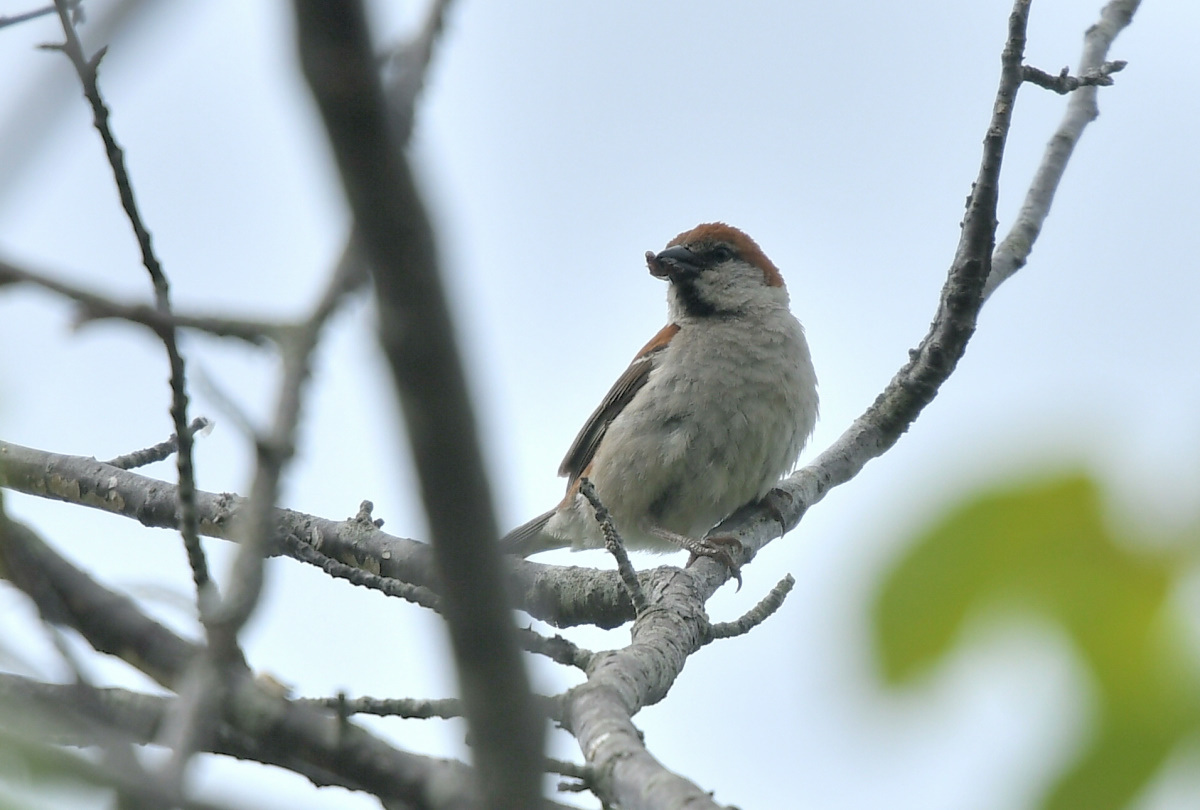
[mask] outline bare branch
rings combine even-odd
[[[1071,76],[1068,68],[1064,67],[1056,76],[1031,66],[1023,65],[1023,80],[1062,95],[1068,94],[1082,87],[1099,86],[1111,86],[1114,82],[1110,74],[1123,70],[1127,63],[1123,61],[1106,62],[1096,68],[1085,71],[1078,76]]]
[[[369,697],[351,698],[340,696],[329,698],[301,699],[297,703],[309,704],[336,711],[343,716],[350,716],[356,714],[367,714],[377,716],[392,716],[410,719],[422,719],[438,718],[447,719],[463,717],[462,702],[458,698],[435,699],[402,698],[396,699],[382,699]]]
[[[27,12],[8,16],[0,16],[0,29],[15,25],[45,16],[51,15],[56,13],[56,6],[50,5]],[[71,0],[70,5],[73,14],[78,14],[81,0]]]
[[[717,808],[710,794],[683,777],[669,771],[648,751],[631,719],[642,707],[659,702],[677,678],[689,656],[703,646],[711,629],[702,605],[712,591],[705,592],[704,583],[689,571],[664,567],[650,574],[651,589],[655,594],[655,609],[642,612],[631,627],[631,644],[620,650],[597,653],[589,669],[587,682],[569,690],[563,698],[563,722],[574,735],[594,775],[594,789],[603,802],[631,810],[671,807]]]
[[[852,479],[868,462],[890,449],[931,401],[963,356],[983,303],[983,286],[989,275],[995,235],[999,175],[1016,96],[1023,80],[1022,63],[1030,0],[1017,0],[1010,16],[1007,41],[1003,51],[1001,76],[985,138],[980,168],[969,197],[960,240],[928,333],[883,391],[861,416],[812,463],[780,483],[770,507],[763,503],[734,515],[713,531],[737,537],[750,557],[760,548],[780,536],[779,518],[783,519],[783,535],[796,526],[806,512],[831,489]],[[695,567],[718,585],[728,576],[723,567],[700,560]]]
[[[745,614],[734,622],[719,623],[712,626],[710,640],[724,639],[746,634],[776,612],[781,606],[795,584],[795,578],[788,574],[773,587],[764,598]]]
[[[633,568],[620,537],[617,532],[607,509],[600,500],[590,480],[584,477],[579,479],[579,490],[590,503],[594,511],[594,516],[604,536],[606,549],[616,560],[619,574],[637,614],[639,614],[649,607],[648,601],[638,582],[637,573]]]
[[[207,752],[281,767],[305,777],[317,786],[336,785],[353,790],[366,790],[386,799],[405,801],[404,805],[444,810],[470,810],[483,806],[474,793],[472,769],[460,762],[413,755],[393,748],[322,708],[324,700],[261,700],[254,708],[248,699],[236,699],[243,709],[257,708],[263,712],[257,718],[247,713],[245,723],[220,722]],[[0,727],[29,726],[25,721],[37,721],[40,741],[61,745],[93,745],[106,736],[117,735],[136,744],[155,743],[161,726],[179,699],[172,696],[149,695],[118,688],[96,689],[83,701],[78,686],[44,683],[0,672]],[[265,699],[258,687],[241,683],[238,689]],[[298,732],[303,739],[288,738]]]
[[[0,285],[23,283],[39,287],[74,301],[80,305],[76,320],[76,327],[94,321],[114,319],[145,326],[160,336],[173,328],[186,328],[225,338],[235,338],[260,347],[270,340],[278,341],[288,327],[284,324],[262,321],[235,319],[211,315],[186,315],[175,313],[167,315],[148,305],[117,302],[95,293],[0,260]]]
[[[62,50],[72,62],[93,112],[94,124],[103,141],[121,201],[136,238],[155,291],[156,310],[168,319],[171,314],[169,286],[136,202],[123,151],[117,142],[109,124],[109,112],[100,94],[97,82],[97,67],[104,54],[103,48],[90,59],[85,56],[72,19],[72,4],[67,0],[54,0],[65,36]],[[160,334],[169,359],[172,398],[170,412],[179,441],[177,464],[179,478],[180,530],[197,590],[201,616],[205,615],[208,595],[213,588],[203,549],[200,544],[194,502],[195,487],[192,441],[188,431],[186,376],[183,358],[179,351],[174,328],[169,327]]]
[[[309,544],[294,535],[284,534],[280,538],[289,552],[294,558],[320,568],[332,577],[346,580],[354,585],[378,591],[388,596],[400,598],[439,613],[441,609],[439,597],[431,590],[423,586],[410,584],[397,579],[372,573],[361,568],[343,563],[326,556]]]
[[[312,707],[289,700],[259,683],[243,665],[232,666],[221,681],[229,697],[218,705],[220,716],[212,718],[214,733],[198,739],[208,751],[215,746],[221,720],[256,743],[252,758],[265,762],[290,762],[297,759],[337,774],[336,783],[367,790],[384,799],[396,798],[433,808],[459,808],[482,807],[472,770],[460,763],[417,756],[397,750],[350,723]],[[51,606],[50,620],[75,628],[95,649],[120,656],[169,688],[176,687],[194,660],[206,660],[201,647],[185,641],[144,615],[130,600],[104,587],[51,550],[25,526],[0,518],[0,573],[36,600]],[[174,701],[162,722],[185,713]],[[26,590],[31,566],[42,583]]]
[[[81,505],[139,521],[150,528],[177,529],[178,511],[175,487],[169,482],[109,466],[92,458],[59,454],[0,441],[0,485],[26,494]],[[324,556],[369,572],[438,590],[440,586],[428,544],[384,533],[370,521],[349,520],[337,521],[288,509],[276,509],[271,513],[274,527],[272,554],[290,554],[283,538],[291,536],[321,552]],[[579,566],[556,566],[509,558],[505,566],[512,574],[511,586],[517,605],[531,615],[560,628],[588,624],[603,628],[615,628],[634,619],[634,609],[618,573]],[[196,504],[203,535],[235,542],[239,537],[233,529],[241,519],[248,499],[236,495],[197,490]],[[643,585],[678,569],[666,565],[640,574]]]
[[[89,577],[52,550],[29,528],[0,514],[0,575],[22,590],[34,603],[46,621],[74,628],[85,636],[94,649],[120,658],[170,689],[200,649],[144,615],[131,600],[102,588]]]
[[[425,22],[415,37],[390,48],[385,56],[381,73],[393,138],[401,149],[409,141],[415,119],[415,103],[425,83],[435,46],[443,29],[451,0],[432,0]]]
[[[569,640],[557,634],[551,637],[542,636],[531,629],[519,629],[518,640],[524,650],[542,655],[560,664],[586,671],[596,655],[594,652],[578,646]]]
[[[115,789],[124,800],[133,799],[139,807],[177,807],[183,810],[229,810],[232,805],[186,799],[165,791],[155,783],[93,761],[85,756],[37,741],[29,736],[0,730],[0,745],[9,760],[35,760],[43,767],[51,769],[59,780],[69,777],[100,787]]]
[[[544,724],[534,711],[505,590],[490,492],[477,439],[476,426],[441,284],[431,226],[405,156],[395,146],[361,3],[329,4],[295,0],[300,52],[305,75],[321,110],[364,250],[372,265],[380,310],[381,340],[397,388],[431,529],[434,558],[441,579],[444,605],[485,796],[495,808],[527,807],[536,804]]]
[[[154,743],[164,720],[176,699],[169,696],[149,695],[118,688],[91,689],[83,700],[79,686],[45,683],[0,672],[0,725],[21,730],[36,729],[38,741],[59,746],[91,746],[115,737],[137,745]],[[263,751],[251,737],[226,724],[221,724],[210,751],[217,754],[283,767],[308,779],[318,786],[337,785],[352,789],[361,789],[360,785],[317,763],[310,763],[298,758]]]
[[[1084,87],[1072,94],[1063,118],[1048,144],[1016,220],[1007,235],[994,252],[991,271],[984,288],[985,300],[1002,283],[1025,265],[1047,216],[1069,160],[1087,125],[1099,116],[1096,87]],[[1087,30],[1079,63],[1081,74],[1101,69],[1114,40],[1131,22],[1141,0],[1111,0],[1104,7],[1099,21]]]
[[[113,458],[105,463],[117,468],[127,470],[144,466],[164,460],[178,450],[178,437],[173,435],[165,441],[147,448]],[[212,423],[206,417],[196,417],[188,427],[188,431],[192,436],[210,427]]]
[[[92,458],[51,453],[0,441],[0,486],[32,495],[81,505],[137,520],[150,528],[177,529],[179,517],[175,486],[165,481],[112,467]],[[437,586],[428,545],[386,534],[370,523],[356,520],[336,521],[285,509],[272,510],[273,536],[278,545],[270,549],[271,554],[286,553],[281,537],[292,534],[328,557],[418,585]],[[197,504],[201,531],[207,536],[236,541],[242,535],[234,529],[242,520],[248,501],[245,497],[197,491]]]

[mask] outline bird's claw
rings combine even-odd
[[[740,553],[744,545],[736,538],[729,536],[707,537],[699,541],[694,541],[686,547],[690,554],[686,567],[690,567],[699,557],[707,557],[715,560],[725,565],[729,569],[731,576],[737,581],[737,588],[739,592],[742,586],[741,567],[733,558],[733,553]]]
[[[762,499],[762,505],[769,511],[771,515],[781,526],[781,531],[786,531],[787,525],[784,514],[784,509],[791,504],[793,497],[788,493],[780,489],[776,488],[769,491],[766,496]]]

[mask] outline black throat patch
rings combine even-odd
[[[692,275],[680,275],[672,280],[679,300],[686,315],[694,317],[710,317],[718,314],[718,308],[702,296],[696,285],[696,277]]]

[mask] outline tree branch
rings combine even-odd
[[[56,13],[56,9],[55,5],[50,5],[27,12],[6,16],[0,16],[0,29],[15,25],[45,16],[48,16]],[[80,4],[83,0],[72,0],[70,7],[73,14],[78,14]]]
[[[281,764],[298,760],[336,775],[336,783],[367,790],[384,799],[395,798],[429,808],[472,808],[485,806],[476,790],[474,771],[460,763],[401,752],[334,714],[283,697],[264,687],[242,664],[224,680],[229,698],[221,704],[220,718],[252,745],[256,761]],[[0,573],[27,593],[51,621],[75,628],[96,650],[120,656],[171,689],[188,673],[191,662],[202,656],[202,647],[185,641],[143,614],[130,600],[105,588],[53,551],[25,526],[0,517]],[[201,739],[204,750],[213,750],[218,734]],[[36,579],[25,576],[27,560],[37,566]],[[168,706],[168,716],[179,711],[176,701]]]
[[[145,225],[136,201],[123,153],[109,125],[109,112],[100,94],[97,81],[97,67],[104,54],[103,48],[90,59],[86,57],[74,26],[72,4],[66,0],[54,0],[64,34],[64,41],[61,48],[73,64],[93,113],[94,125],[103,141],[122,205],[133,230],[154,289],[156,308],[161,316],[171,318],[171,306],[168,282],[153,248],[150,233]],[[179,479],[180,530],[197,590],[200,613],[205,616],[207,595],[212,586],[203,549],[200,544],[194,502],[195,487],[192,438],[188,433],[186,378],[184,361],[180,353],[174,328],[169,326],[160,335],[168,356],[170,371],[171,404],[170,411],[179,444],[177,463]]]
[[[775,489],[778,509],[759,504],[735,514],[713,532],[736,536],[744,545],[746,563],[759,549],[796,526],[806,512],[831,489],[850,480],[870,461],[890,449],[935,395],[962,355],[986,296],[1025,261],[1049,209],[1051,199],[1081,128],[1095,117],[1095,87],[1082,88],[1070,96],[1067,119],[1077,129],[1065,135],[1063,126],[1053,139],[1014,229],[992,256],[991,246],[995,237],[995,207],[999,167],[1016,94],[1024,78],[1022,56],[1029,1],[1019,0],[1010,19],[1010,36],[1002,57],[1002,77],[995,101],[979,175],[970,197],[958,249],[928,334],[877,399],[849,428],[812,463],[793,474]],[[1139,0],[1113,0],[1102,10],[1100,22],[1088,29],[1080,72],[1101,64],[1115,36],[1129,23]],[[719,566],[700,560],[695,567],[711,576],[720,576]],[[776,513],[783,519],[782,533]]]
[[[1000,285],[1025,265],[1047,216],[1069,160],[1087,125],[1098,117],[1097,90],[1095,86],[1080,88],[1071,95],[1064,117],[1046,147],[1043,157],[1015,222],[993,255],[992,268],[984,288],[984,298],[989,297]],[[1098,22],[1086,31],[1079,67],[1081,75],[1101,68],[1115,39],[1131,22],[1141,0],[1111,0],[1103,8]]]
[[[114,301],[98,294],[20,267],[0,259],[0,286],[7,284],[26,284],[50,291],[79,304],[79,311],[75,321],[77,326],[92,321],[114,319],[145,326],[160,336],[171,329],[185,328],[207,333],[217,337],[238,339],[256,346],[264,345],[268,341],[278,341],[288,328],[287,324],[264,321],[236,319],[212,315],[189,315],[174,313],[165,315],[153,307],[142,304],[131,304]]]
[[[1052,75],[1035,67],[1027,65],[1023,66],[1023,80],[1062,95],[1066,95],[1082,87],[1111,86],[1114,82],[1110,74],[1123,70],[1127,63],[1123,61],[1106,62],[1093,69],[1082,71],[1079,76],[1070,76],[1068,68],[1064,67],[1058,75]]]
[[[544,725],[533,706],[504,585],[491,498],[466,385],[441,284],[432,229],[404,154],[396,149],[362,7],[359,3],[332,4],[295,0],[299,47],[304,73],[323,116],[359,236],[373,271],[380,312],[381,340],[396,385],[430,525],[434,558],[442,585],[444,606],[485,797],[496,808],[532,807],[538,801]]]
[[[688,780],[666,769],[647,749],[631,718],[642,708],[662,700],[679,675],[688,657],[706,643],[710,629],[703,606],[710,593],[705,592],[700,581],[685,570],[665,568],[653,572],[649,589],[655,596],[655,607],[640,614],[631,627],[631,644],[620,650],[596,654],[588,671],[588,681],[568,691],[563,699],[565,724],[575,737],[594,775],[593,786],[601,801],[630,810],[651,810],[664,807],[717,808],[710,794]]]
[[[0,486],[31,495],[94,508],[138,521],[151,528],[177,529],[178,516],[174,484],[110,466],[89,457],[63,455],[0,441]],[[338,521],[279,507],[272,512],[274,546],[268,552],[288,555],[321,568],[325,558],[389,578],[439,591],[440,586],[428,544],[388,534],[370,522],[354,518]],[[560,628],[587,624],[606,629],[618,627],[634,619],[635,612],[618,572],[578,566],[557,566],[510,558],[505,561],[515,604],[529,614]],[[196,501],[202,535],[236,542],[234,527],[240,519],[248,499],[236,495],[198,490]],[[665,566],[638,573],[643,592],[658,578],[679,569]],[[294,543],[302,543],[320,552],[320,556],[293,554]],[[778,523],[770,516],[762,520],[775,526],[776,535]]]
[[[175,484],[117,468],[91,458],[57,454],[0,441],[0,486],[35,496],[90,507],[138,521],[151,528],[177,529],[179,518]],[[432,587],[437,585],[428,545],[382,532],[369,521],[349,520],[335,521],[291,510],[272,509],[273,538],[277,543],[268,551],[273,554],[286,554],[282,536],[291,535],[333,559],[410,583]],[[205,536],[236,541],[240,534],[234,529],[242,519],[249,500],[241,496],[197,490],[197,507],[200,529]]]
[[[891,448],[954,370],[975,327],[994,240],[999,175],[1015,99],[1022,80],[1021,66],[1030,0],[1017,0],[1010,18],[999,83],[978,176],[969,197],[962,235],[929,333],[874,404],[815,463],[790,478],[782,488],[787,500],[781,511],[786,530],[796,525],[806,510],[834,486],[849,480],[871,459]],[[630,719],[637,710],[660,699],[677,676],[688,656],[702,645],[711,631],[702,610],[696,610],[729,575],[727,567],[699,559],[692,568],[699,573],[695,579],[681,571],[680,579],[650,589],[664,599],[675,597],[670,608],[645,612],[633,624],[633,643],[623,650],[598,658],[586,683],[570,691],[565,698],[567,721],[595,774],[596,791],[604,801],[632,810],[669,806],[717,807],[710,796],[692,783],[666,770],[645,748]],[[714,531],[745,537],[747,528],[761,529],[767,516],[750,512],[750,524],[731,531],[730,520]],[[770,519],[771,535],[744,540],[748,557],[777,534],[777,523]]]
[[[723,622],[711,626],[710,640],[730,638],[746,634],[759,625],[779,609],[794,586],[796,580],[789,573],[773,587],[771,591],[750,610],[734,622]]]
[[[630,561],[622,541],[611,519],[609,512],[600,500],[590,480],[583,476],[579,481],[579,491],[589,502],[593,509],[595,521],[599,524],[605,540],[605,548],[616,560],[618,573],[634,607],[635,613],[639,614],[649,608],[649,603],[639,583],[637,574]]]
[[[125,470],[134,469],[164,460],[178,450],[178,437],[173,435],[166,440],[146,448],[121,455],[105,462],[106,464]],[[206,417],[196,417],[187,428],[193,436],[211,427],[212,423]]]

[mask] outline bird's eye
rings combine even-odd
[[[710,254],[716,263],[722,263],[734,257],[732,249],[725,245],[719,244],[710,249]]]

